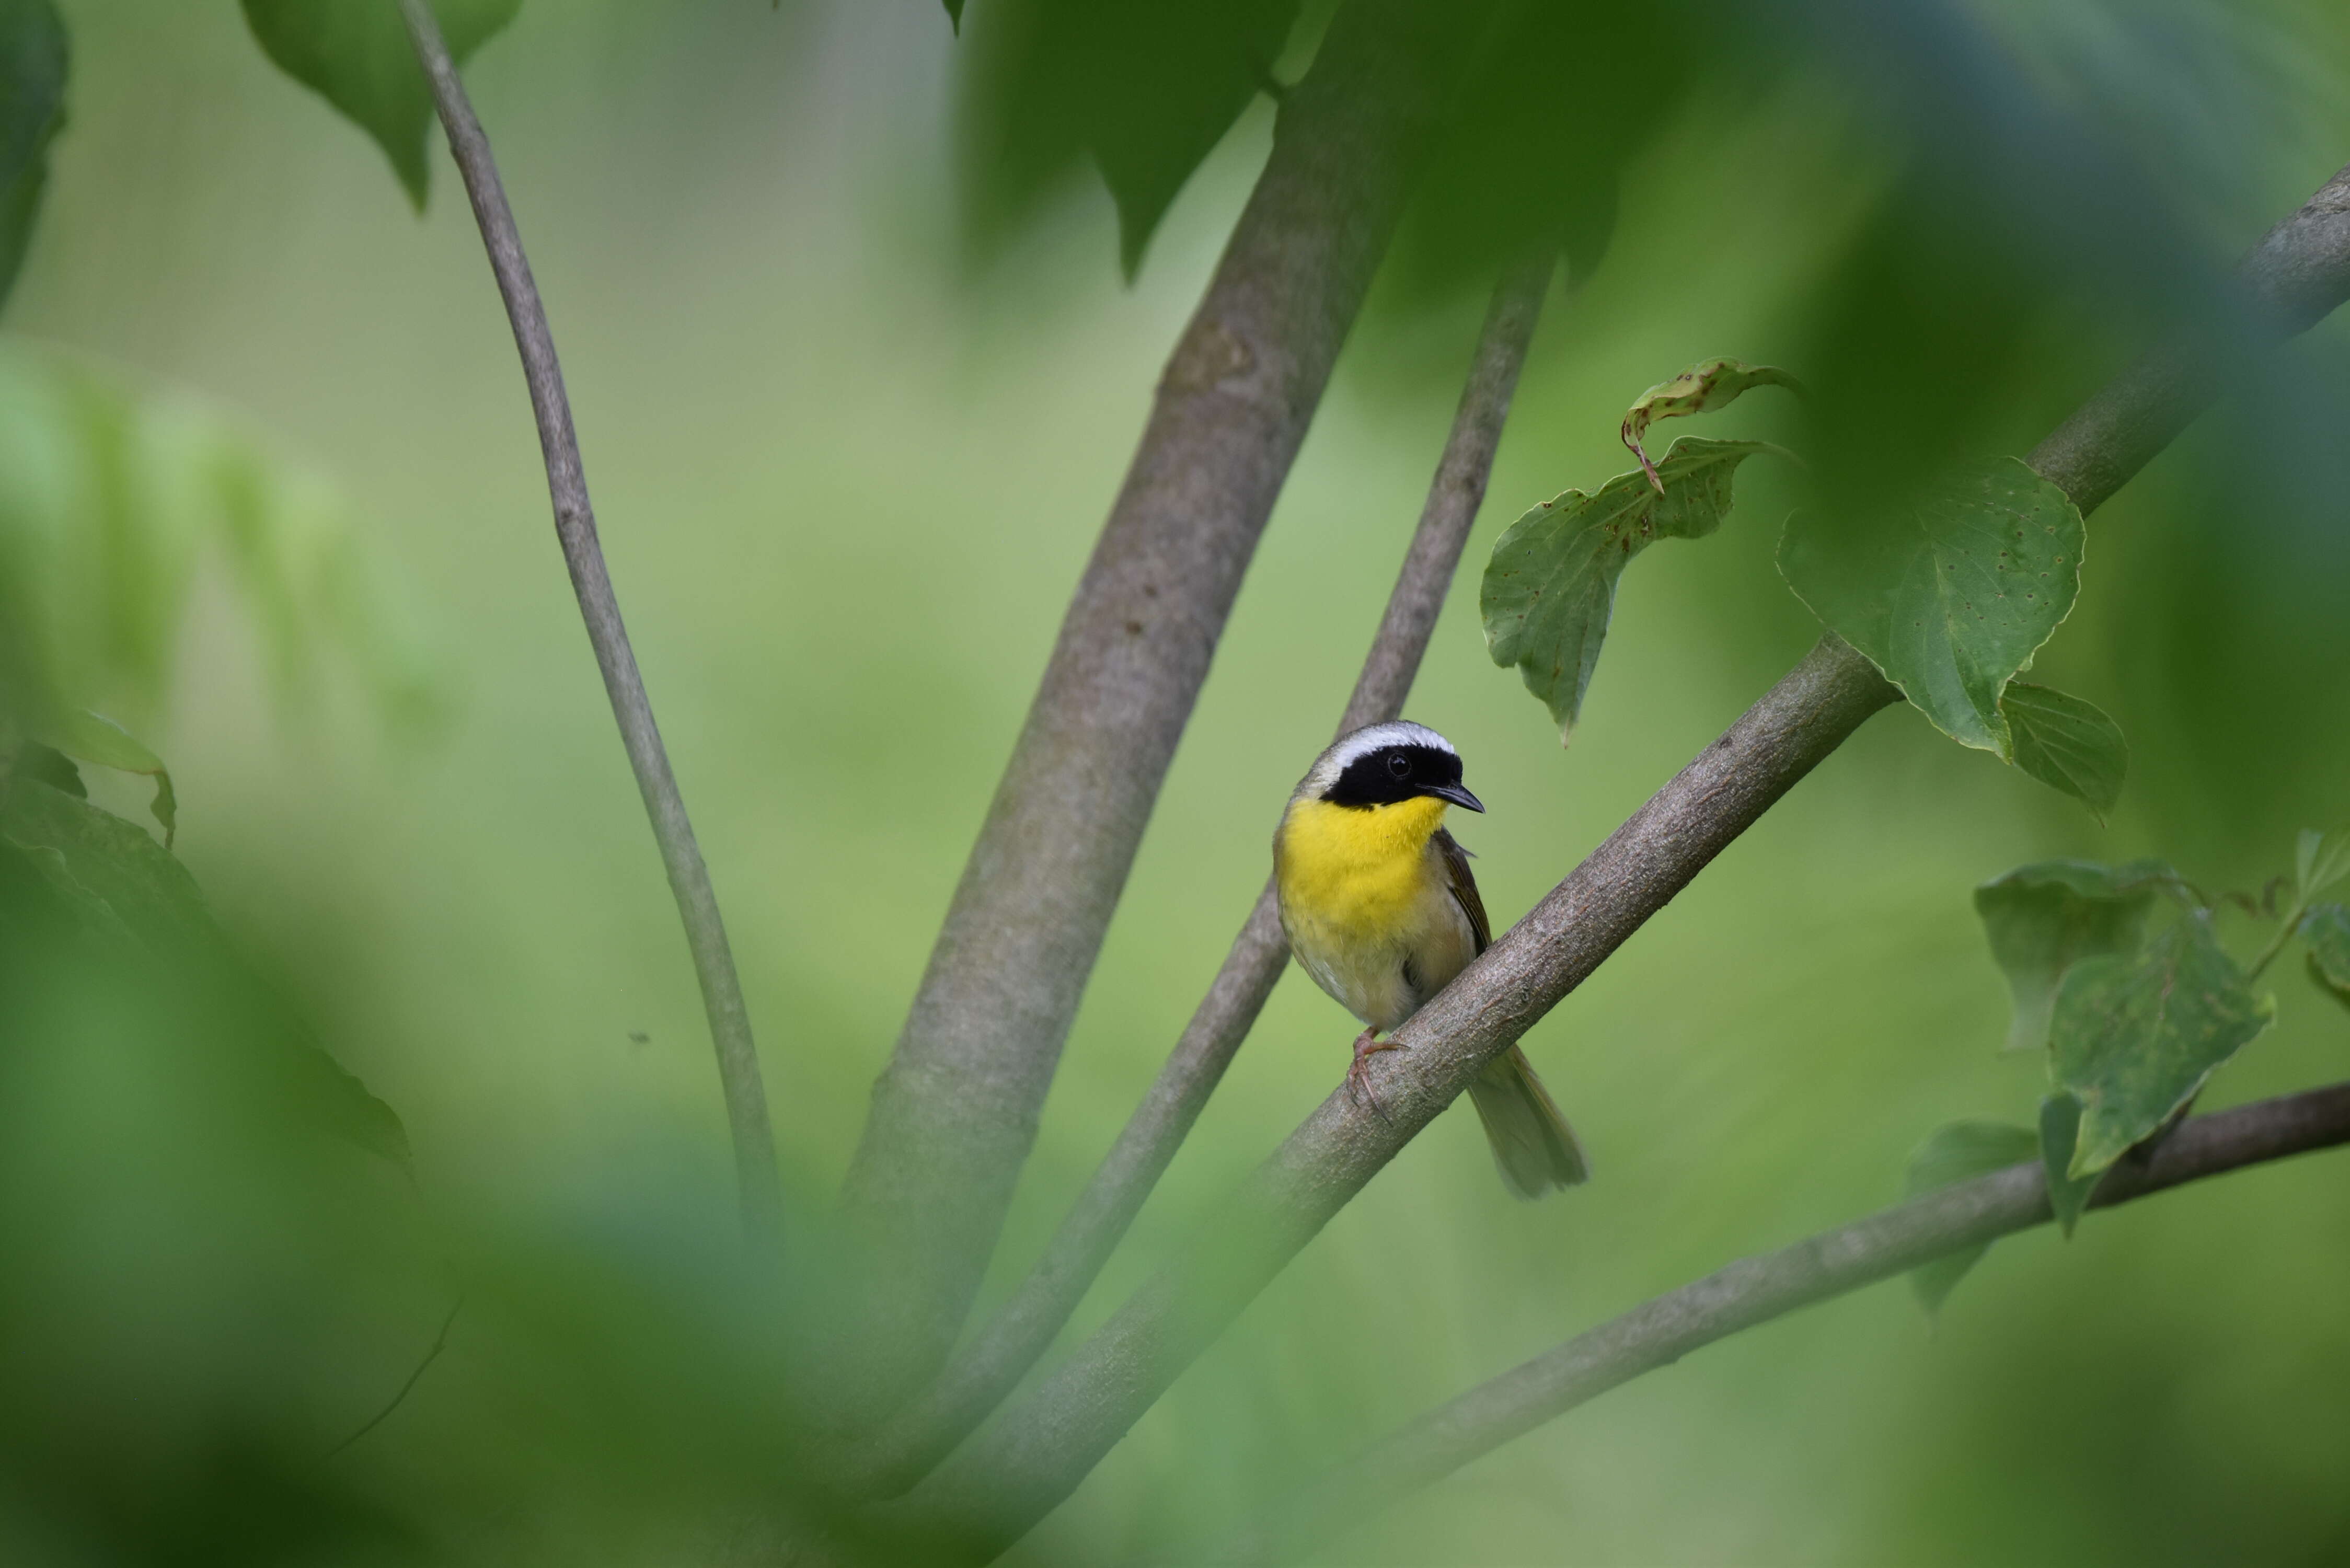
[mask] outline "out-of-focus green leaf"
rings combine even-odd
[[[2127,767],[2128,747],[2118,724],[2088,701],[2048,687],[2015,680],[2008,685],[2000,703],[2012,734],[2014,765],[2031,776],[2081,799],[2103,823],[2117,803]]]
[[[2006,1049],[2033,1050],[2047,1044],[2050,1015],[2059,981],[2071,964],[2087,956],[2135,954],[2142,944],[2147,922],[2161,888],[2177,884],[2176,873],[2160,862],[2142,860],[2116,868],[2088,862],[2065,860],[2026,865],[1977,887],[1973,899],[1995,958],[2011,986],[2014,1008]]]
[[[185,397],[137,389],[62,354],[0,346],[0,711],[15,714],[26,732],[55,741],[89,709],[134,715],[162,699],[192,585],[208,559],[219,561],[257,624],[263,651],[286,696],[304,693],[329,666],[323,649],[339,648],[389,719],[422,725],[437,712],[436,678],[389,566],[364,550],[348,503],[321,479],[271,456],[234,421]]]
[[[1938,1129],[1913,1154],[1905,1175],[1905,1197],[1911,1198],[2037,1158],[2040,1143],[2032,1130],[2002,1123],[1971,1119],[1950,1123]],[[1990,1249],[1988,1242],[1933,1260],[1910,1272],[1911,1286],[1929,1315],[1936,1314],[1962,1278]]]
[[[2053,1208],[2064,1235],[2070,1239],[2103,1173],[2076,1178],[2070,1173],[2082,1116],[2082,1106],[2071,1094],[2060,1093],[2044,1097],[2041,1107],[2039,1141],[2046,1182]]]
[[[88,928],[102,940],[132,943],[142,951],[189,964],[256,999],[265,993],[214,921],[196,885],[181,862],[133,825],[35,779],[17,777],[0,808],[0,846],[21,852]],[[398,1163],[410,1156],[404,1130],[396,1115],[316,1044],[298,1044],[284,1064],[291,1090],[313,1108],[326,1129]]]
[[[2083,1106],[2078,1141],[2067,1168],[2072,1177],[2092,1177],[2154,1132],[2199,1091],[2210,1074],[2260,1033],[2273,1018],[2272,1001],[2254,997],[2240,969],[2219,944],[2207,916],[2197,912],[2180,919],[2134,956],[2092,956],[2070,967],[2059,987],[2050,1021],[2051,1074],[2057,1087],[2070,1093]]]
[[[2328,834],[2304,828],[2296,837],[2296,887],[2301,902],[2307,903],[2328,888],[2350,875],[2350,829],[2339,829]]]
[[[963,9],[964,0],[943,0],[944,8],[949,16],[951,28],[959,36],[961,17]]]
[[[176,795],[168,768],[150,748],[111,720],[86,711],[68,711],[39,739],[67,757],[152,778],[157,787],[150,810],[164,831],[167,849],[176,833]]]
[[[26,742],[18,751],[10,776],[36,779],[78,799],[87,799],[88,792],[75,762],[54,748],[36,742]]]
[[[1519,668],[1527,689],[1546,703],[1565,742],[1570,737],[1608,628],[1617,581],[1627,561],[1659,537],[1699,538],[1716,531],[1731,504],[1735,471],[1748,455],[1774,449],[1762,442],[1682,438],[1659,464],[1659,488],[1641,470],[1617,475],[1593,493],[1571,490],[1523,514],[1497,541],[1481,587],[1481,610],[1491,655],[1497,666]]]
[[[379,143],[420,212],[429,192],[428,136],[434,112],[429,84],[416,58],[395,0],[243,0],[244,13],[254,36],[272,61],[295,79],[314,89]],[[431,0],[453,58],[462,66],[480,46],[515,20],[522,0]]]
[[[26,252],[46,185],[48,145],[63,122],[68,53],[66,30],[50,0],[0,0],[0,303],[9,295]]]
[[[1726,358],[1705,360],[1669,380],[1648,389],[1629,408],[1620,428],[1623,443],[1634,453],[1654,486],[1661,491],[1662,482],[1642,444],[1646,431],[1655,421],[1718,410],[1753,387],[1778,386],[1801,393],[1803,386],[1792,374],[1772,366],[1752,366]]]
[[[1116,199],[1123,272],[1133,278],[1155,228],[1191,174],[1259,92],[1272,81],[1272,67],[1296,21],[1299,0],[993,0],[974,16],[963,143],[973,215],[983,240],[1030,207],[1070,169],[1090,158]]]
[[[2350,1006],[2350,910],[2337,903],[2318,906],[2308,912],[2300,929],[2305,946],[2307,970],[2314,982],[2346,1006]]]
[[[1780,551],[1780,567],[1793,589],[1826,625],[1875,663],[1943,732],[1961,742],[2015,761],[2013,740],[2000,701],[2009,684],[2063,621],[2077,597],[2085,530],[2081,514],[2064,492],[2016,459],[1970,465],[1938,484],[1902,516],[1859,527],[1835,523],[1829,511],[1803,512],[1789,521]]]

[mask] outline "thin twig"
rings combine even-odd
[[[1867,718],[1898,696],[1866,659],[1831,635],[1402,1030],[1371,1070],[1391,1116],[1376,1117],[1336,1091],[1195,1231],[1192,1241],[1028,1397],[1004,1414],[985,1444],[965,1449],[893,1508],[908,1531],[951,1537],[974,1560],[993,1556],[1059,1503],[1194,1358],[1343,1206],[1467,1085],[1486,1060],[1505,1050]],[[2135,367],[2031,454],[2031,464],[2092,510],[2153,454],[2136,419],[2156,421],[2170,435],[2218,393],[2219,371],[2207,356],[2199,380],[2165,384],[2159,396],[2120,393],[2147,372]],[[2276,227],[2239,269],[2234,281],[2248,317],[2281,335],[2350,297],[2350,170],[2345,170],[2293,217]]]
[[[1087,978],[1251,557],[1407,199],[1458,48],[1445,11],[1397,0],[1360,0],[1340,10],[1309,71],[1280,106],[1273,150],[1199,307],[1167,363],[1140,444],[1081,581],[884,1075],[844,1190],[845,1229],[872,1249],[854,1336],[839,1366],[868,1418],[913,1396],[942,1366],[987,1266]]]
[[[1111,1254],[1218,1085],[1286,964],[1288,952],[1269,881],[1157,1079],[1019,1290],[930,1387],[886,1427],[848,1467],[855,1490],[875,1496],[893,1495],[910,1486],[975,1428],[1047,1349]],[[1336,732],[1398,717],[1422,659],[1467,539],[1482,502],[1503,428],[1555,265],[1551,252],[1513,268],[1498,285],[1486,315],[1453,424],[1385,613]]]
[[[771,1124],[754,1044],[719,907],[635,660],[602,554],[568,400],[549,325],[484,132],[473,109],[427,0],[398,0],[473,207],[515,335],[537,424],[560,546],[622,739],[682,919],[714,1044],[734,1151],[742,1212],[747,1231],[769,1250],[778,1242],[781,1200]]]
[[[1186,1563],[1265,1564],[1284,1562],[1309,1547],[1326,1549],[1338,1532],[1487,1452],[1613,1387],[1743,1329],[2053,1219],[2043,1167],[2036,1161],[2016,1165],[1925,1196],[1768,1254],[1745,1259],[1617,1316],[1417,1418],[1261,1514],[1213,1551],[1187,1550],[1169,1560]],[[2127,1161],[2099,1189],[2090,1206],[2106,1208],[2218,1174],[2350,1142],[2350,1084],[2339,1084],[2189,1119],[2142,1165]]]
[[[327,1450],[321,1459],[332,1459],[367,1436],[398,1409],[446,1346],[450,1332],[463,1304],[462,1296],[447,1312],[431,1346],[388,1404],[353,1432]]]

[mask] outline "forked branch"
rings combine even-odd
[[[1281,103],[1273,150],[1199,307],[1170,358],[1139,448],[1081,581],[874,1101],[843,1195],[847,1228],[873,1251],[842,1376],[871,1416],[914,1394],[943,1365],[990,1258],[1074,1016],[1178,742],[1195,704],[1247,566],[1404,205],[1459,50],[1453,17],[1408,0],[1357,0],[1338,12],[1310,70]]]
[[[723,919],[635,659],[602,553],[568,400],[550,327],[484,132],[475,116],[434,15],[425,0],[398,0],[469,197],[516,341],[536,421],[560,545],[631,768],[646,808],[687,936],[714,1044],[732,1136],[742,1211],[748,1231],[770,1249],[779,1240],[780,1196],[773,1137],[760,1067]]]
[[[854,1490],[879,1497],[901,1493],[974,1428],[1045,1352],[1109,1257],[1214,1091],[1282,972],[1289,954],[1268,882],[1156,1081],[1019,1290],[929,1388],[884,1428],[850,1467]],[[1556,262],[1547,251],[1516,267],[1496,286],[1449,438],[1377,635],[1338,727],[1337,734],[1398,716],[1416,676],[1489,481],[1492,461]]]

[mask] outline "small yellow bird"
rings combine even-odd
[[[1273,842],[1279,911],[1294,955],[1322,988],[1367,1026],[1355,1042],[1348,1085],[1378,1109],[1363,1072],[1367,1054],[1397,1048],[1377,1037],[1399,1027],[1490,945],[1490,926],[1465,852],[1440,825],[1448,803],[1482,813],[1484,807],[1462,783],[1461,760],[1446,738],[1419,724],[1398,721],[1355,731],[1324,751],[1293,793]],[[1487,1064],[1469,1088],[1504,1182],[1515,1196],[1529,1199],[1588,1179],[1588,1166],[1576,1138],[1521,1051],[1514,1046]]]

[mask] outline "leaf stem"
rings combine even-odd
[[[781,1199],[771,1125],[757,1054],[721,912],[629,640],[600,545],[568,399],[549,325],[485,134],[472,107],[437,21],[426,0],[398,1],[473,207],[522,360],[544,455],[557,537],[629,762],[651,825],[687,936],[715,1047],[735,1157],[740,1204],[747,1231],[770,1250],[779,1241]]]
[[[2297,894],[2294,904],[2287,914],[2279,923],[2273,934],[2246,971],[2247,982],[2256,981],[2282,952],[2298,929],[2308,910],[2308,895]]]

